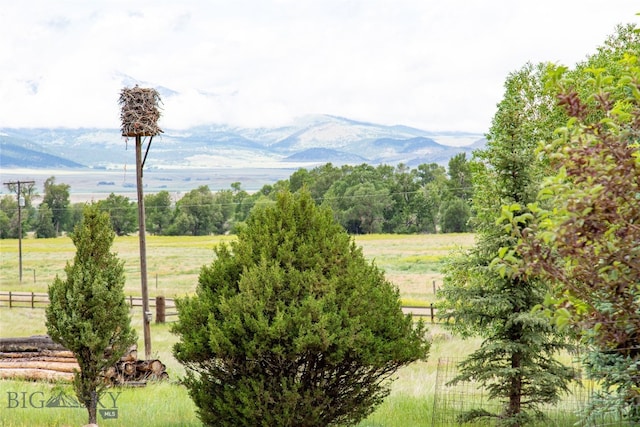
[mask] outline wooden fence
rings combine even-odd
[[[47,293],[26,292],[14,291],[0,291],[0,308],[4,307],[13,308],[29,308],[33,309],[40,308],[45,308],[50,302]],[[156,318],[164,317],[177,316],[175,301],[173,298],[158,297],[149,299],[149,306],[156,309]],[[142,296],[126,296],[126,300],[130,308],[142,307]],[[158,316],[159,312],[163,316]]]
[[[0,291],[0,308],[4,307],[13,308],[45,308],[49,303],[48,293],[23,292],[15,291]],[[149,306],[156,309],[156,323],[163,323],[166,317],[177,316],[175,301],[173,298],[156,297],[149,299]],[[431,323],[435,323],[437,320],[435,316],[436,310],[432,303],[428,306],[402,306],[402,309],[405,314],[411,313],[413,316],[430,319]],[[127,296],[126,300],[131,308],[142,307],[142,297],[136,296]]]

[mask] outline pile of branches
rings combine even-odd
[[[136,85],[135,87],[122,89],[119,100],[121,107],[121,127],[122,135],[127,137],[142,136],[153,136],[163,132],[158,126],[157,122],[160,116],[159,104],[161,101],[159,93],[155,89],[149,88],[141,88]]]

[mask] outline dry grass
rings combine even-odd
[[[219,236],[180,237],[147,236],[147,267],[150,298],[160,294],[169,297],[180,296],[194,290],[201,267],[213,261],[213,248],[217,244],[233,237]],[[11,291],[46,292],[48,286],[56,276],[65,277],[64,268],[67,261],[72,262],[75,255],[75,248],[70,238],[60,237],[53,239],[41,239],[27,238],[22,240],[23,264],[23,283],[19,282],[18,251],[18,241],[14,239],[0,240],[0,290]],[[125,262],[126,283],[125,292],[129,295],[140,295],[139,243],[137,236],[116,237],[112,250]]]
[[[441,278],[438,270],[441,260],[453,250],[473,245],[473,234],[452,234],[448,235],[365,235],[356,237],[356,244],[362,247],[364,255],[384,270],[388,279],[398,287],[402,298],[409,304],[428,304],[434,301],[433,282],[440,286]],[[210,264],[214,258],[214,245],[233,240],[233,236],[168,237],[164,236],[147,236],[147,262],[149,293],[150,297],[161,295],[168,297],[183,296],[194,292],[201,266]],[[23,283],[18,280],[18,241],[10,239],[0,240],[0,291],[10,291],[45,292],[56,275],[65,278],[64,268],[67,261],[72,261],[75,254],[75,247],[69,237],[51,239],[23,238]],[[25,336],[45,333],[43,310],[0,308],[0,336]],[[140,295],[139,252],[137,236],[116,237],[112,250],[125,262],[126,278],[125,291],[127,295]],[[162,341],[157,343],[158,350],[165,353],[157,355],[171,359],[170,350],[174,337],[169,333],[167,325],[153,325],[157,332],[153,337]],[[136,309],[133,314],[133,321],[141,336],[141,322]],[[180,365],[171,363],[171,368],[181,371]]]
[[[403,298],[430,301],[433,297],[433,281],[438,286],[441,281],[439,269],[441,260],[455,249],[469,247],[473,244],[473,234],[447,234],[443,235],[363,235],[355,238],[357,244],[363,248],[364,255],[384,271],[387,278],[399,288]],[[181,296],[193,292],[202,266],[210,264],[214,258],[213,247],[220,243],[232,241],[233,236],[209,236],[187,237],[147,236],[147,267],[150,298],[159,295],[169,297]],[[0,240],[0,291],[14,291],[45,292],[56,275],[65,278],[64,268],[67,261],[72,261],[75,254],[75,248],[70,238],[60,237],[53,239],[41,239],[27,238],[22,240],[23,266],[23,282],[19,282],[18,255],[18,241],[14,239]],[[116,237],[112,250],[125,262],[126,281],[125,290],[128,295],[140,295],[139,249],[137,236]]]
[[[367,258],[374,261],[399,289],[403,299],[427,304],[434,299],[432,282],[441,283],[439,268],[442,259],[455,249],[470,247],[473,243],[473,234],[454,235],[420,235],[416,236],[378,235],[357,236],[356,241]],[[428,425],[438,358],[443,355],[463,356],[476,347],[477,341],[464,341],[454,338],[437,325],[429,325],[432,346],[428,361],[415,363],[399,370],[390,395],[376,412],[359,426]],[[215,244],[235,238],[226,236],[186,237],[169,237],[147,236],[147,246],[150,295],[180,296],[194,291],[201,267],[213,261]],[[0,240],[0,290],[45,292],[56,274],[64,277],[64,265],[75,256],[75,248],[69,238],[44,239],[23,239],[23,283],[18,280],[18,240]],[[145,419],[152,425],[198,425],[194,412],[194,407],[184,388],[176,386],[172,383],[155,385],[142,389],[125,390],[119,405],[122,420]],[[46,333],[43,309],[0,307],[0,337],[26,336]],[[170,333],[170,323],[161,325],[151,323],[152,356],[163,361],[173,381],[184,375],[184,368],[174,359],[171,350],[178,337]],[[125,263],[127,279],[126,294],[140,295],[138,236],[116,237],[113,249]],[[16,417],[5,420],[5,425],[68,425],[71,419],[59,420],[50,417],[57,414],[46,411],[48,418],[42,418],[42,409],[26,412],[11,412]],[[142,315],[139,307],[132,311],[132,324],[138,333],[138,347],[143,350]],[[5,381],[0,386],[4,390],[33,390],[49,386]],[[83,411],[77,410],[76,425],[84,419]],[[162,398],[158,400],[156,392],[161,393]],[[33,277],[34,269],[36,273],[35,283]]]

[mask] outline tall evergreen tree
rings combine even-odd
[[[543,92],[541,80],[542,68],[528,65],[507,77],[505,96],[499,105],[490,130],[486,149],[475,153],[474,172],[474,222],[478,232],[474,248],[451,260],[446,269],[444,285],[439,295],[445,299],[440,306],[441,317],[455,319],[448,327],[464,336],[480,336],[484,338],[481,346],[460,364],[460,373],[453,382],[475,380],[488,390],[490,398],[499,400],[505,404],[501,414],[491,414],[483,410],[471,411],[463,417],[468,420],[483,416],[497,416],[501,426],[520,426],[540,416],[539,405],[556,401],[574,373],[555,360],[557,352],[566,348],[566,341],[557,334],[549,319],[531,312],[535,306],[542,303],[547,288],[541,281],[524,279],[493,267],[493,262],[504,248],[515,247],[517,241],[495,221],[500,216],[503,205],[519,204],[523,206],[534,200],[538,184],[545,170],[544,164],[536,159],[534,151],[546,127],[541,124],[552,117],[552,102]],[[515,216],[525,212],[512,212]]]
[[[533,205],[533,218],[525,232],[515,226],[516,218],[504,217],[524,243],[518,249],[524,260],[521,267],[526,276],[544,277],[554,285],[547,300],[550,313],[559,324],[571,326],[587,349],[584,359],[587,377],[599,382],[600,388],[590,406],[589,415],[597,418],[604,412],[618,413],[635,425],[640,422],[640,200],[640,151],[638,141],[640,134],[640,32],[631,25],[618,27],[615,35],[609,38],[597,53],[571,71],[562,66],[549,69],[549,84],[557,93],[558,101],[569,117],[558,130],[554,139],[547,139],[543,147],[553,163],[555,173],[540,192],[539,205]]]
[[[224,244],[216,248],[216,259],[201,271],[196,296],[178,301],[179,320],[173,329],[181,339],[174,349],[175,357],[188,368],[185,382],[204,425],[227,426],[309,426],[354,425],[365,417],[387,396],[390,377],[399,367],[426,356],[429,348],[422,323],[414,325],[410,316],[403,315],[397,289],[385,279],[383,273],[365,259],[362,252],[334,219],[330,210],[318,207],[306,190],[294,195],[286,191],[279,194],[276,203],[255,208],[230,248]]]
[[[72,237],[76,252],[73,262],[65,266],[66,280],[56,277],[48,290],[50,303],[46,310],[46,327],[51,338],[73,352],[81,369],[74,375],[74,387],[79,401],[87,408],[89,423],[96,423],[97,404],[104,387],[101,372],[115,363],[136,340],[135,331],[131,328],[129,310],[125,300],[124,289],[125,280],[123,263],[110,250],[115,237],[108,214],[100,211],[95,205],[90,205],[85,208],[82,222],[75,227]]]

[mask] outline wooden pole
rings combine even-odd
[[[22,225],[21,210],[22,206],[20,196],[21,198],[21,183],[19,180],[17,186],[18,198],[18,230],[19,252],[19,280],[21,284],[23,279],[22,264]]]
[[[166,310],[165,297],[163,296],[156,296],[155,301],[156,299],[156,323],[165,323],[166,319],[166,314],[165,316]]]
[[[19,257],[19,280],[21,284],[23,279],[22,258],[22,218],[21,214],[22,206],[22,200],[21,195],[22,193],[21,188],[21,184],[34,184],[34,181],[21,181],[8,182],[3,183],[9,186],[17,184],[17,190],[18,212],[18,225]]]
[[[146,248],[146,236],[145,215],[142,176],[142,136],[136,135],[136,175],[137,185],[138,207],[139,238],[140,254],[141,289],[142,291],[143,325],[145,353],[145,359],[151,359],[151,347],[150,328],[151,314],[149,306],[147,279]]]

